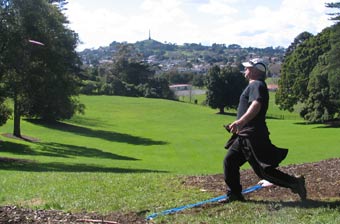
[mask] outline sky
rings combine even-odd
[[[330,0],[95,0],[70,0],[64,12],[70,23],[68,27],[78,33],[81,43],[76,50],[95,49],[101,46],[108,46],[112,41],[133,43],[148,39],[150,30],[151,38],[160,42],[181,45],[185,43],[196,43],[208,46],[214,43],[228,45],[237,44],[243,47],[288,47],[297,35],[305,31],[309,32],[315,35],[334,23],[329,20],[331,9],[325,7],[325,3],[334,2]]]

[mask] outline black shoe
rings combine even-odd
[[[295,178],[297,179],[297,183],[293,185],[292,190],[293,193],[297,193],[300,197],[301,200],[304,201],[305,201],[307,197],[307,193],[305,185],[305,180],[304,176],[302,176]]]
[[[228,192],[225,199],[220,200],[219,202],[222,203],[227,203],[235,201],[245,202],[245,198],[244,197],[241,193],[237,194],[231,193],[233,192]]]

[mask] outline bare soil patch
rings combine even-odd
[[[307,196],[308,199],[317,200],[340,198],[340,158],[336,158],[313,163],[308,163],[296,165],[292,165],[281,167],[279,169],[291,175],[304,175],[306,180]],[[198,186],[202,189],[212,192],[216,192],[217,195],[225,193],[226,189],[224,182],[223,175],[218,173],[217,175],[205,176],[196,176],[188,177],[185,184]],[[276,186],[265,188],[253,193],[246,195],[246,199],[260,199],[280,201],[295,200],[299,200],[298,195],[293,193],[288,189]],[[252,186],[259,182],[260,180],[251,169],[247,170],[241,171],[241,183],[244,189],[245,188]]]
[[[146,223],[145,218],[145,212],[135,212],[125,213],[115,212],[105,215],[94,213],[70,213],[54,210],[35,210],[10,206],[0,207],[0,223],[28,223],[32,224],[49,223],[104,223],[108,224],[117,223]],[[307,206],[331,206],[340,207],[340,158],[336,158],[313,163],[307,163],[303,164],[286,166],[278,169],[294,175],[304,175],[306,179],[306,185],[310,202]],[[246,199],[253,202],[270,202],[272,201],[290,203],[299,203],[299,197],[288,189],[275,186],[270,188],[265,188],[255,192],[246,195]],[[191,176],[184,179],[183,185],[190,187],[197,187],[208,192],[212,192],[218,196],[225,193],[225,186],[222,173],[217,175],[199,176]],[[244,188],[255,185],[259,180],[252,170],[245,170],[241,172],[241,182]],[[189,210],[185,213],[198,212],[197,210]]]

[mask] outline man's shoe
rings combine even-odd
[[[300,198],[302,201],[306,200],[307,196],[307,193],[305,185],[305,180],[304,176],[300,176],[295,179],[297,179],[297,183],[293,185],[292,190],[293,193],[297,193],[300,197]]]
[[[230,192],[228,192],[225,199],[220,200],[219,202],[222,203],[227,203],[235,201],[245,202],[245,198],[244,197],[241,193],[239,194],[234,194]]]

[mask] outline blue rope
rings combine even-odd
[[[154,213],[146,217],[146,220],[150,220],[162,215],[166,215],[175,213],[183,210],[186,209],[200,206],[207,203],[217,202],[224,199],[227,199],[228,197],[227,195],[223,195],[218,197],[217,197],[199,202],[198,203],[190,204],[183,206],[166,210],[163,211],[158,213]],[[247,194],[249,193],[260,189],[263,188],[261,185],[255,185],[253,186],[243,190],[242,193],[243,194]]]

